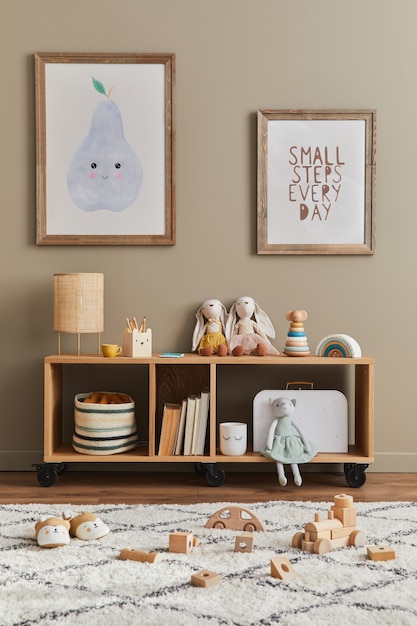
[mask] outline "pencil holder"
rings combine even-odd
[[[122,342],[122,355],[129,357],[147,357],[152,356],[152,332],[150,328],[145,332],[141,332],[134,330],[131,332],[127,332],[123,333]]]

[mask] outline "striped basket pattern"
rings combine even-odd
[[[75,426],[72,443],[74,449],[79,453],[93,455],[107,455],[125,452],[132,449],[138,445],[138,437],[135,418],[135,402],[129,397],[130,402],[118,404],[106,404],[84,403],[85,399],[91,397],[92,393],[83,393],[75,395],[74,404],[74,414]]]

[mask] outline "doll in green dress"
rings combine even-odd
[[[272,401],[272,410],[275,418],[268,432],[267,443],[265,448],[260,452],[265,456],[276,461],[279,482],[281,486],[286,486],[287,480],[284,470],[284,464],[290,464],[293,473],[295,485],[299,486],[303,483],[298,465],[309,461],[318,453],[314,446],[303,434],[298,426],[291,421],[294,414],[296,401],[286,397],[281,397]]]

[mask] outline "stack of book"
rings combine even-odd
[[[205,387],[200,395],[190,395],[179,404],[166,403],[164,406],[158,455],[162,456],[181,455],[203,455],[205,446],[209,412],[209,391]]]

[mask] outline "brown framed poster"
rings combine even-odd
[[[41,245],[175,245],[175,55],[162,53],[147,54],[77,53],[35,53],[35,57],[37,224],[36,243]]]
[[[322,111],[303,110],[259,110],[258,115],[257,136],[258,140],[257,181],[257,254],[375,254],[375,218],[376,112],[372,110]]]

